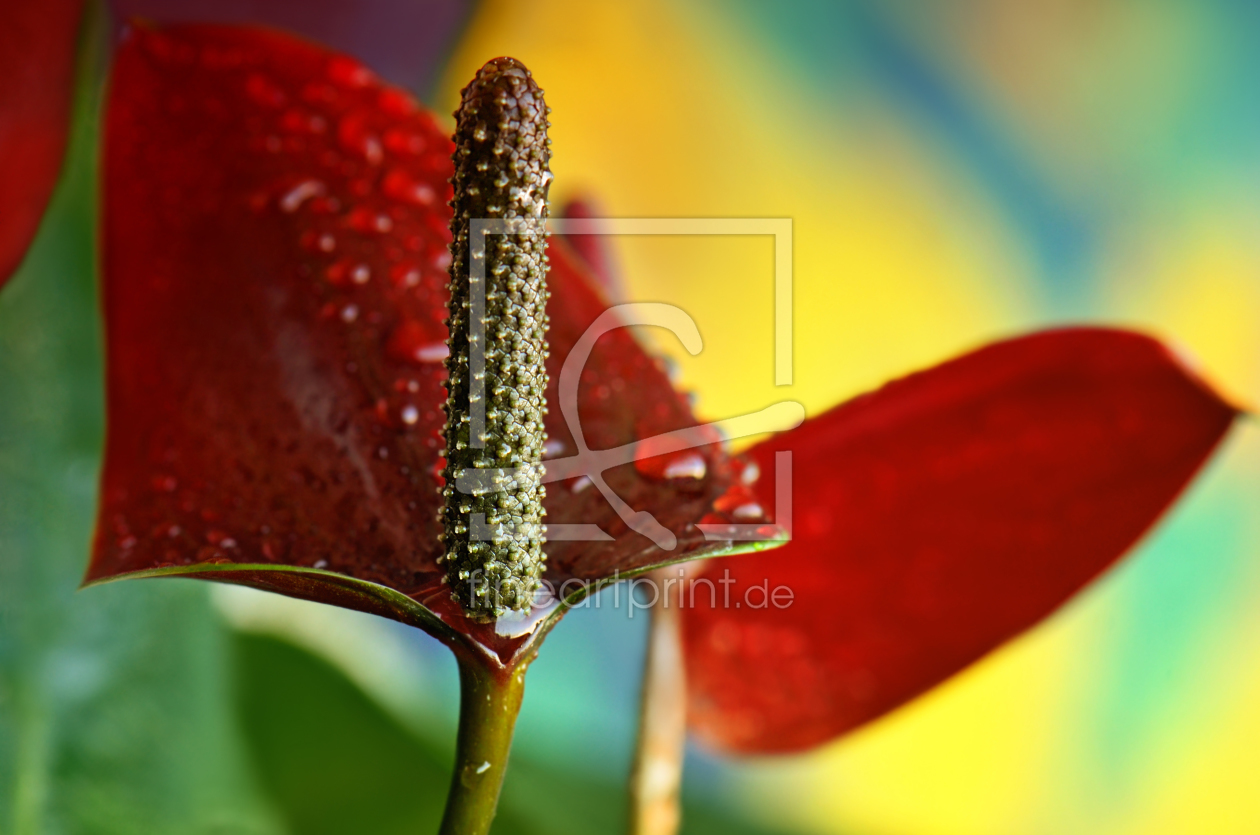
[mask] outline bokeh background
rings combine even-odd
[[[253,19],[297,29],[353,51],[448,114],[462,85],[487,57],[512,53],[535,71],[553,109],[555,198],[593,197],[611,217],[792,217],[795,236],[795,385],[773,386],[772,247],[767,238],[613,240],[630,298],[678,303],[695,317],[707,344],[695,359],[664,339],[706,419],[744,413],[790,396],[813,411],[997,337],[1062,322],[1112,322],[1150,330],[1182,346],[1236,400],[1260,403],[1260,5],[1244,0],[953,0],[535,2],[190,2],[120,0],[116,10],[163,18]],[[88,48],[68,168],[32,254],[0,298],[0,833],[383,833],[433,830],[444,793],[458,691],[454,664],[433,640],[394,624],[311,604],[189,581],[122,583],[76,593],[91,531],[102,429],[102,372],[94,270],[96,94],[104,56]],[[1121,567],[1055,617],[928,696],[847,738],[800,757],[733,761],[696,748],[688,754],[686,831],[895,835],[1257,833],[1260,818],[1260,432],[1248,421],[1169,517]],[[573,613],[548,640],[530,680],[497,832],[620,832],[646,620],[606,608]]]

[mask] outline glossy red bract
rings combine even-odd
[[[791,544],[769,554],[728,558],[728,606],[702,592],[684,618],[691,724],[704,739],[723,749],[745,752],[784,752],[808,748],[869,721],[930,688],[1050,613],[1126,551],[1176,497],[1221,438],[1237,415],[1155,340],[1125,331],[1078,329],[1043,333],[993,345],[849,402],[750,451],[764,473],[773,473],[778,451],[791,450],[794,494]],[[762,606],[762,587],[792,589],[790,607]],[[754,488],[765,507],[774,507],[774,479],[764,475]]]
[[[353,60],[285,35],[230,27],[193,26],[152,29],[137,25],[119,48],[111,82],[105,153],[104,288],[108,344],[108,436],[101,512],[89,581],[166,567],[196,573],[197,567],[247,563],[255,569],[215,577],[415,621],[342,577],[380,584],[425,605],[452,628],[508,659],[523,641],[466,621],[441,582],[437,519],[445,349],[451,142],[433,116]],[[611,537],[605,542],[549,542],[547,579],[557,588],[569,579],[596,580],[719,549],[694,526],[729,485],[729,467],[717,444],[695,450],[703,465],[685,478],[653,478],[629,462],[607,472],[608,483],[632,508],[650,511],[680,542],[668,553],[629,529],[598,492],[573,479],[548,488],[548,522],[597,524]],[[603,336],[584,371],[577,400],[587,441],[593,450],[621,446],[646,436],[695,424],[686,401],[624,329]],[[552,391],[569,348],[608,306],[562,244],[551,246]],[[555,407],[548,418],[552,458],[573,455],[573,437]],[[307,574],[267,569],[300,566]]]
[[[65,147],[72,100],[76,46],[83,0],[8,0],[0,5],[0,107],[0,288],[21,262],[41,220],[58,177]]]

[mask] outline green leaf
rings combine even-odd
[[[252,783],[231,706],[226,634],[200,585],[181,581],[123,584],[76,593],[86,563],[93,522],[103,425],[101,340],[94,269],[96,91],[89,82],[80,96],[67,171],[37,240],[23,267],[0,296],[0,831],[14,835],[53,833],[270,833],[280,831]]]
[[[294,835],[332,835],[355,831],[397,835],[436,831],[441,817],[453,758],[453,727],[435,727],[431,739],[398,721],[329,662],[276,637],[241,632],[236,639],[238,658],[238,704],[259,774]],[[625,787],[534,762],[519,745],[512,755],[493,835],[618,835],[625,830]],[[740,821],[725,811],[690,802],[684,811],[684,834],[769,835],[768,831]]]
[[[242,633],[236,638],[237,654],[238,705],[260,778],[295,835],[340,835],[351,832],[409,835],[437,830],[445,798],[452,754],[422,741],[378,707],[357,685],[326,661],[275,638]]]

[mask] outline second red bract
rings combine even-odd
[[[229,27],[132,28],[118,50],[110,85],[104,165],[104,290],[108,335],[108,436],[101,511],[89,582],[125,576],[188,575],[241,583],[392,617],[430,631],[467,659],[507,673],[529,657],[564,609],[539,611],[534,621],[479,625],[465,619],[441,582],[438,503],[451,144],[435,118],[353,60],[283,35]],[[878,716],[942,680],[1051,612],[1130,547],[1190,479],[1237,415],[1156,341],[1120,330],[1080,329],[1045,333],[994,345],[834,409],[732,460],[717,441],[687,453],[687,467],[644,457],[606,472],[607,483],[633,509],[650,513],[679,540],[669,552],[632,530],[581,477],[549,485],[548,522],[597,524],[607,540],[549,542],[547,578],[554,588],[589,588],[666,563],[738,551],[737,543],[706,540],[698,522],[777,523],[776,453],[792,453],[791,544],[708,563],[708,578],[730,571],[727,601],[700,592],[684,619],[693,726],[714,745],[739,751],[783,751],[811,746]],[[696,424],[686,399],[624,329],[602,336],[582,376],[577,398],[583,433],[593,449],[618,447]],[[552,380],[578,338],[609,306],[581,258],[560,241],[551,245]],[[788,607],[734,605],[763,582],[793,590]],[[554,458],[575,453],[572,434],[553,406],[548,425]]]
[[[58,177],[66,141],[75,71],[75,49],[83,5],[82,0],[46,0],[40,3],[10,0],[0,6],[0,127],[0,288],[4,285],[22,261],[40,223]]]

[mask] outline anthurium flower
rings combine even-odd
[[[44,2],[13,0],[0,6],[0,78],[5,79],[0,91],[0,288],[20,263],[44,213],[60,169],[66,141],[75,63],[75,37],[80,21],[82,0],[51,0]]]
[[[422,628],[456,651],[465,693],[448,831],[483,831],[501,779],[525,668],[566,607],[557,603],[488,624],[468,619],[442,582],[439,503],[452,144],[437,119],[354,60],[278,33],[219,26],[132,27],[117,51],[110,84],[104,155],[103,293],[108,334],[108,433],[99,523],[88,583],[124,577],[189,576],[242,584],[378,614]],[[605,583],[669,563],[760,548],[791,528],[791,545],[711,565],[711,576],[728,567],[740,602],[750,585],[786,586],[795,595],[790,607],[730,607],[700,594],[685,617],[693,722],[705,737],[735,751],[797,750],[839,734],[920,693],[1046,615],[1121,555],[1164,510],[1222,437],[1236,413],[1158,343],[1141,335],[1101,329],[1062,330],[999,343],[844,405],[733,459],[713,433],[700,446],[665,451],[651,440],[698,424],[661,367],[621,328],[599,338],[583,368],[575,397],[582,439],[555,407],[548,416],[549,455],[558,464],[578,451],[638,447],[634,460],[609,467],[598,490],[586,474],[551,484],[545,504],[548,524],[596,526],[601,539],[548,541],[545,579],[571,604]],[[550,245],[550,403],[557,401],[563,363],[610,307],[587,263],[560,239]],[[762,527],[762,544],[707,538],[705,529],[730,523]],[[614,508],[603,487],[642,518],[647,513],[668,536],[652,538]],[[792,452],[791,521],[779,492],[782,452]]]

